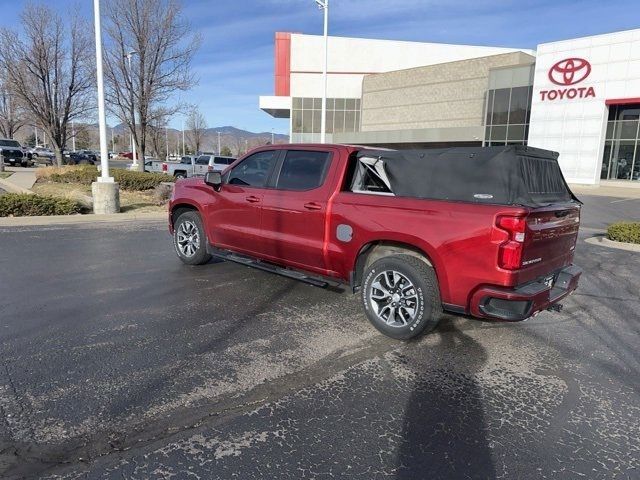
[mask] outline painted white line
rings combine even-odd
[[[639,198],[625,198],[627,199],[623,199],[612,201],[611,200],[610,204],[619,203],[629,201],[640,200]]]

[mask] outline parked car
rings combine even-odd
[[[130,159],[132,160],[133,158],[133,152],[119,152],[118,155],[120,157]]]
[[[32,159],[34,164],[44,165],[48,165],[50,166],[54,164],[56,160],[55,153],[51,150],[47,148],[43,147],[34,147],[27,150]]]
[[[206,171],[222,171],[235,162],[237,158],[217,155],[200,155],[196,160],[196,165],[207,165]],[[207,173],[205,172],[200,174]]]
[[[337,282],[348,284],[354,292],[359,291],[366,316],[379,331],[393,338],[408,339],[436,326],[443,310],[482,318],[510,321],[523,320],[547,309],[560,310],[559,302],[576,289],[582,269],[572,264],[577,239],[581,205],[568,188],[557,161],[557,153],[521,146],[402,151],[379,150],[343,145],[267,145],[251,152],[223,173],[209,171],[206,176],[177,182],[170,202],[169,227],[177,255],[186,265],[204,264],[213,256],[276,273],[322,287]]]
[[[191,177],[198,171],[202,170],[201,176],[206,172],[206,166],[196,166],[196,161],[198,157],[191,155],[186,155],[181,157],[180,162],[163,162],[161,166],[161,172],[171,175],[178,179],[181,179]]]
[[[235,158],[216,155],[204,154],[196,157],[196,156],[189,155],[181,157],[180,162],[164,162],[162,165],[162,172],[175,176],[177,178],[188,178],[194,176],[203,176],[210,171],[223,171],[236,160]]]
[[[146,157],[144,163],[144,172],[162,172],[162,164],[163,162],[151,157]],[[132,162],[127,165],[127,170],[134,170],[134,166]]]
[[[91,155],[83,152],[84,151],[75,151],[69,153],[66,163],[70,165],[95,165],[97,161],[95,155]]]
[[[32,161],[29,155],[25,153],[24,149],[19,142],[13,139],[0,139],[0,152],[4,158],[4,164],[10,166],[17,166],[28,167],[32,166]]]
[[[84,155],[91,159],[94,164],[99,161],[100,157],[100,154],[94,151],[90,150],[77,150],[75,153],[82,155]]]

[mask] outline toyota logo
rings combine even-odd
[[[591,65],[587,60],[573,57],[575,58],[567,58],[556,63],[549,69],[548,78],[555,84],[565,86],[577,84],[587,78],[591,71]]]

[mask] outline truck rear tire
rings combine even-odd
[[[436,327],[442,314],[442,307],[437,280],[434,270],[425,262],[414,256],[400,254],[381,258],[368,267],[363,276],[362,299],[366,315],[375,328],[391,338],[405,340],[415,337],[421,333],[430,331]]]
[[[175,222],[173,240],[175,251],[182,262],[188,265],[201,265],[206,263],[211,259],[211,255],[207,253],[207,238],[200,215],[194,211],[189,211],[181,214]]]

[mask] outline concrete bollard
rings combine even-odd
[[[95,214],[112,214],[120,212],[119,191],[119,184],[114,182],[92,182],[93,210]]]

